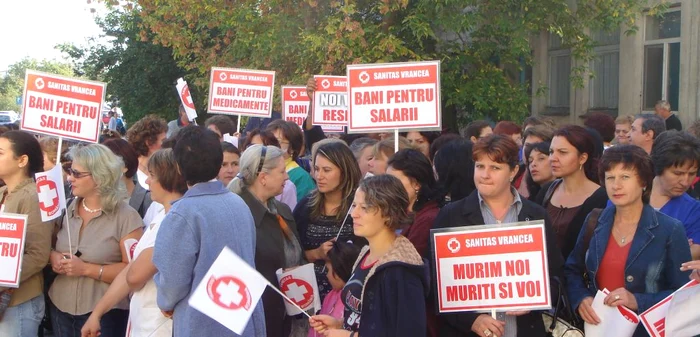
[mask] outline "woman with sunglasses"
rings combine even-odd
[[[256,242],[255,267],[270,283],[277,284],[276,271],[281,268],[285,269],[295,267],[303,264],[303,252],[299,242],[297,230],[291,210],[288,206],[276,200],[275,196],[281,193],[288,178],[283,150],[276,147],[260,145],[253,145],[244,152],[241,161],[241,169],[238,175],[229,186],[230,190],[240,196],[250,209],[256,226]],[[290,336],[290,328],[304,333],[308,332],[308,324],[306,320],[294,320],[287,316],[283,299],[274,291],[267,289],[262,297],[262,301],[265,313],[267,337],[282,337]]]
[[[52,251],[50,259],[53,270],[58,274],[48,293],[52,301],[51,316],[54,332],[57,336],[66,337],[80,336],[80,329],[86,321],[98,302],[104,295],[112,282],[129,262],[129,253],[125,247],[125,242],[130,239],[139,240],[143,232],[143,223],[138,213],[125,202],[126,192],[121,178],[124,162],[103,145],[93,144],[72,148],[70,152],[73,161],[68,177],[75,200],[67,207],[61,228],[58,233],[54,251]],[[125,336],[129,305],[126,299],[117,304],[114,308],[102,316],[101,324],[104,337],[117,336]]]
[[[38,196],[36,192],[36,185],[33,178],[35,173],[43,171],[43,158],[41,148],[38,142],[31,134],[21,131],[7,131],[0,136],[0,179],[4,181],[6,185],[0,189],[0,212],[23,214],[27,215],[25,247],[22,261],[19,288],[11,289],[0,286],[0,295],[4,298],[9,297],[9,307],[4,310],[0,307],[0,336],[7,337],[36,336],[42,319],[44,315],[44,302],[42,270],[48,261],[51,242],[52,225],[41,221]]]
[[[317,188],[299,202],[294,211],[294,218],[298,227],[300,239],[307,261],[315,263],[315,271],[320,294],[322,301],[332,289],[325,272],[325,267],[326,254],[332,247],[334,240],[345,242],[352,240],[355,244],[359,244],[358,239],[353,233],[352,219],[349,215],[350,206],[356,189],[361,179],[359,166],[352,152],[344,142],[333,142],[319,146],[313,159],[315,179],[317,183]]]

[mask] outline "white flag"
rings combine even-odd
[[[269,283],[260,273],[245,262],[227,247],[225,247],[210,268],[188,301],[189,305],[228,328],[239,335],[243,333],[250,318],[266,287]]]
[[[45,222],[58,218],[62,214],[62,210],[66,208],[66,203],[62,173],[62,168],[60,165],[56,165],[52,170],[41,172],[35,174],[36,187],[39,200],[39,205],[42,221]]]
[[[176,82],[176,88],[181,102],[183,106],[190,121],[196,119],[197,115],[196,109],[188,86],[187,82],[180,78]]]
[[[308,264],[291,269],[284,272],[281,268],[276,271],[277,278],[279,282],[279,289],[292,301],[296,304],[299,308],[285,301],[286,310],[288,315],[293,316],[303,313],[298,309],[301,308],[306,312],[310,311],[314,314],[321,309],[321,304],[319,292],[313,264],[309,263]]]

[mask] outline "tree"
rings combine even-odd
[[[22,97],[24,86],[25,73],[27,69],[67,76],[76,76],[72,66],[70,64],[52,60],[38,60],[27,57],[9,66],[7,72],[3,78],[0,78],[0,110],[10,110],[18,112],[21,111],[21,107],[16,101],[17,97]]]
[[[545,30],[561,37],[565,45],[571,48],[573,57],[583,61],[592,60],[594,43],[587,34],[588,28],[612,30],[624,25],[634,34],[636,20],[647,0],[572,1],[568,0],[369,0],[344,1],[292,0],[228,0],[163,2],[158,0],[139,0],[126,5],[137,9],[143,21],[142,37],[147,37],[149,31],[153,42],[171,48],[178,64],[194,76],[193,86],[206,94],[209,70],[213,65],[277,70],[277,85],[302,83],[313,74],[345,74],[345,64],[438,59],[442,61],[441,72],[444,126],[454,126],[460,116],[460,124],[479,118],[520,120],[529,114],[530,91],[541,92],[547,88],[530,86],[517,80],[519,73],[532,64],[530,37]],[[580,84],[587,73],[587,66],[579,66],[572,71],[573,84]],[[577,2],[577,8],[568,4]]]
[[[112,5],[108,5],[109,11],[104,17],[95,18],[110,43],[105,44],[94,43],[82,48],[68,44],[56,46],[72,60],[81,75],[107,82],[107,95],[113,100],[118,100],[126,119],[132,123],[148,114],[155,114],[168,119],[175,119],[178,114],[179,101],[174,84],[177,79],[187,73],[175,63],[171,49],[148,41],[149,34],[140,30],[141,18],[138,10],[127,9]],[[196,90],[192,96],[198,98]]]

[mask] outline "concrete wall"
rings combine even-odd
[[[680,6],[681,16],[680,93],[678,115],[686,128],[694,121],[700,119],[700,63],[697,58],[700,53],[700,0],[675,0],[672,5]],[[629,36],[625,34],[626,28],[621,29],[619,56],[619,92],[618,115],[632,115],[642,112],[644,75],[644,40],[645,20],[644,15],[639,15],[638,22],[639,31],[635,34]],[[549,33],[543,32],[531,38],[534,58],[532,86],[533,86],[532,111],[533,115],[547,114],[548,95],[536,96],[537,88],[548,85],[549,73],[549,53],[548,49]],[[561,123],[580,123],[580,116],[589,111],[590,92],[588,88],[588,78],[584,82],[584,88],[571,89],[569,114],[562,116],[551,116]],[[572,67],[576,65],[578,61],[572,59]],[[657,3],[662,0],[649,0]]]

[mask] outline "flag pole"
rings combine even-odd
[[[293,305],[305,315],[309,318],[311,318],[311,316],[294,302],[290,299],[282,292],[268,281],[268,286],[278,293],[280,295],[287,301],[291,304]]]
[[[58,139],[57,148],[57,152],[56,164],[57,166],[61,165],[60,160],[61,155],[62,153],[62,149],[63,137],[59,136]],[[66,226],[68,237],[69,253],[70,253],[68,258],[71,260],[73,256],[72,243],[70,228],[70,224],[69,222]]]

